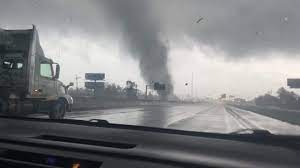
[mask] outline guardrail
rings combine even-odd
[[[114,98],[110,98],[102,99],[104,98],[86,97],[73,97],[74,101],[73,110],[82,110],[95,109],[108,108],[127,107],[145,106],[148,105],[161,105],[163,104],[176,103],[173,101],[174,102],[156,100],[142,99],[135,100],[127,99]]]

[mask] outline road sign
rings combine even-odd
[[[154,84],[154,90],[166,90],[166,88],[165,84],[161,84],[157,82],[155,83]]]
[[[99,80],[104,80],[105,78],[105,74],[103,73],[86,73],[85,75],[85,79],[88,80],[94,80],[92,81]]]
[[[89,89],[93,89],[100,88],[98,89],[104,88],[104,82],[85,82],[85,87]]]
[[[227,95],[226,94],[222,94],[221,97],[221,99],[226,99]]]
[[[287,79],[287,85],[291,88],[300,88],[300,79]]]

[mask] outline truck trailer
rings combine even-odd
[[[60,66],[51,59],[45,57],[43,50],[40,44],[37,30],[34,24],[32,29],[18,30],[10,30],[0,29],[0,112],[3,114],[13,116],[24,115],[24,107],[30,105],[32,106],[31,111],[35,113],[43,111],[43,109],[49,109],[46,111],[51,119],[62,119],[64,116],[66,111],[72,111],[73,99],[68,93],[68,88],[74,84],[72,83],[65,85],[60,81],[59,82]]]

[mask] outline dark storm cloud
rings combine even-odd
[[[88,1],[76,0],[0,0],[0,24],[10,25],[37,24],[41,30],[53,31],[57,31],[65,35],[76,35],[83,33],[88,38],[94,38],[98,39],[105,38],[108,34],[112,36],[119,36],[118,31],[122,31],[124,45],[133,57],[139,61],[141,73],[147,82],[155,81],[159,81],[172,84],[167,65],[168,55],[168,48],[166,44],[168,40],[177,45],[181,45],[185,44],[183,37],[187,36],[191,38],[198,44],[204,44],[225,52],[232,59],[247,57],[255,55],[262,58],[267,52],[275,51],[286,52],[293,54],[298,54],[300,50],[299,43],[300,45],[300,1],[296,0],[225,0],[123,0],[86,0]],[[78,31],[77,34],[70,33],[70,30]],[[203,17],[199,23],[196,22]]]
[[[141,74],[147,83],[154,81],[161,82],[169,85],[170,91],[173,89],[171,77],[167,65],[168,53],[168,49],[164,43],[160,40],[160,26],[157,21],[156,22],[152,16],[152,10],[147,7],[152,4],[145,1],[128,0],[124,1],[109,0],[97,1],[88,1],[84,3],[81,1],[58,1],[47,1],[27,0],[29,1],[19,3],[19,1],[7,1],[5,6],[8,6],[9,10],[3,7],[3,11],[0,13],[12,13],[12,15],[3,16],[8,23],[13,22],[13,24],[21,24],[31,22],[42,26],[47,29],[51,29],[55,28],[64,35],[70,35],[67,30],[72,29],[79,30],[88,34],[92,37],[102,38],[104,33],[102,29],[104,26],[111,31],[106,30],[106,33],[113,34],[118,31],[122,31],[123,44],[129,52],[132,57],[136,59],[139,63]],[[12,7],[16,12],[15,14],[11,12]],[[110,15],[105,18],[101,16],[106,14]],[[108,11],[102,11],[101,9],[106,10]]]
[[[77,29],[82,30],[86,33],[90,33],[93,37],[102,32],[115,29],[113,25],[117,22],[124,23],[123,28],[126,29],[136,30],[142,28],[158,37],[160,33],[168,35],[168,38],[180,44],[182,36],[186,35],[201,43],[220,49],[228,53],[229,56],[244,56],[249,54],[276,50],[286,52],[298,53],[299,49],[298,45],[300,41],[300,10],[300,1],[296,0],[239,0],[184,0],[123,0],[115,1],[104,0],[100,1],[92,0],[85,1],[75,0],[70,1],[66,0],[0,0],[0,16],[1,24],[15,24],[19,25],[35,23],[44,27],[60,30]],[[115,13],[115,17],[110,18],[106,14],[108,10],[111,13]],[[113,4],[117,10],[109,9],[107,3]],[[196,23],[200,17],[204,18],[200,23]],[[136,27],[131,24],[125,23],[133,23]]]
[[[111,26],[110,23],[112,22],[107,22],[103,25],[103,20],[107,19],[106,14],[105,16],[106,11],[99,4],[98,6],[97,0],[90,0],[86,1],[78,0],[0,0],[0,26],[5,26],[30,27],[31,24],[35,24],[39,30],[47,33],[50,32],[55,32],[60,33],[64,36],[89,35],[89,38],[95,37],[98,33],[102,35],[108,32]],[[80,34],[74,34],[76,33],[82,33]]]
[[[36,25],[39,32],[40,38],[42,45],[46,43],[47,37],[52,37],[59,42],[65,37],[70,38],[83,39],[80,42],[82,49],[76,48],[78,56],[80,56],[84,61],[88,62],[89,58],[87,49],[88,43],[83,44],[82,42],[88,42],[99,41],[99,44],[103,47],[102,43],[112,34],[111,29],[111,22],[102,22],[107,19],[106,12],[96,0],[87,1],[77,0],[0,0],[0,27],[15,28],[31,28],[32,24]],[[62,50],[67,51],[68,46],[64,46],[60,43],[59,49]],[[52,50],[57,50],[57,48],[49,48],[49,46],[42,46],[45,48]],[[51,45],[55,47],[55,44]]]
[[[180,4],[183,1],[175,0],[168,4],[166,0],[162,3],[157,3],[157,14],[163,16],[165,31],[169,33],[171,38],[175,38],[178,43],[184,34],[199,42],[221,50],[227,53],[229,57],[233,58],[257,55],[263,55],[267,52],[273,51],[288,52],[295,54],[299,53],[300,31],[300,13],[299,9],[300,5],[300,1],[294,0],[288,0],[284,1],[280,0],[228,0],[224,1],[210,0],[190,0]],[[196,21],[203,16],[203,20],[199,23]]]

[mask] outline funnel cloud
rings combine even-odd
[[[120,1],[113,0],[109,1],[106,1],[106,4],[112,12],[113,17],[120,23],[121,31],[123,35],[123,42],[125,46],[128,50],[131,56],[133,56],[139,63],[140,70],[142,76],[148,84],[155,82],[163,83],[167,85],[167,94],[171,93],[173,89],[172,79],[168,69],[168,48],[166,42],[163,42],[161,35],[161,28],[158,23],[158,20],[155,19],[151,10],[151,3],[149,4],[150,1],[140,1],[134,0]],[[165,94],[165,91],[161,92],[158,94]]]

